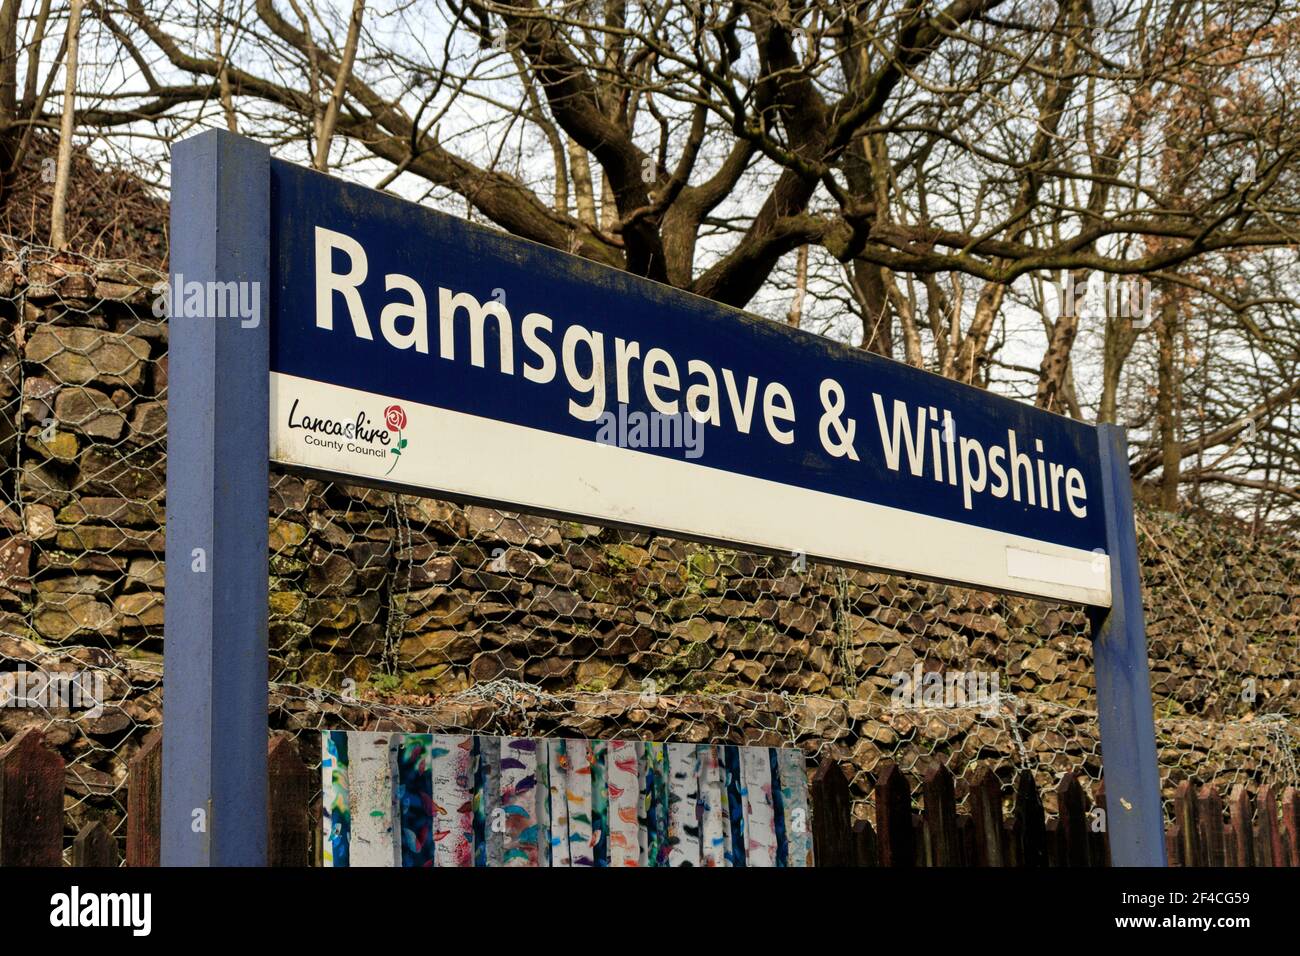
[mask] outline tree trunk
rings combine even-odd
[[[66,220],[67,195],[71,173],[72,140],[75,129],[75,106],[80,19],[82,10],[82,0],[71,0],[71,4],[67,34],[67,47],[65,92],[51,219],[51,247],[61,251],[67,247]]]
[[[224,18],[224,3],[218,3],[214,33],[214,53],[222,65],[219,74],[219,98],[226,121],[227,129],[233,133],[238,133],[238,125],[237,116],[234,105],[228,65],[223,47],[222,27]]]
[[[986,282],[980,291],[969,331],[960,341],[953,362],[954,376],[957,380],[970,384],[982,385],[987,377],[984,373],[986,368],[988,341],[1005,295],[1006,287],[1003,283]]]
[[[920,333],[917,323],[914,306],[914,301],[910,296],[903,293],[894,274],[889,269],[881,268],[881,274],[889,300],[898,316],[904,351],[904,361],[911,366],[919,368],[923,367]]]
[[[314,167],[325,172],[328,168],[330,145],[348,81],[351,74],[359,39],[359,34],[364,12],[364,0],[354,0],[342,60],[335,78],[335,83],[319,131],[316,145]]]
[[[1103,347],[1103,366],[1102,385],[1098,413],[1098,423],[1117,424],[1118,391],[1122,371],[1129,349],[1124,347],[1122,339],[1122,324],[1108,317]]]
[[[854,260],[852,268],[853,290],[863,313],[863,339],[861,347],[865,350],[887,357],[893,358],[892,319],[880,266],[863,260]]]
[[[808,264],[809,249],[808,245],[802,245],[797,253],[796,268],[796,283],[792,303],[787,315],[787,324],[797,328],[801,326],[804,302],[807,290]]]
[[[576,214],[579,221],[590,227],[595,228],[597,224],[596,211],[592,176],[588,154],[585,148],[571,138],[567,140],[569,167],[573,179]]]
[[[1063,311],[1053,325],[1046,351],[1040,365],[1040,376],[1037,390],[1036,405],[1050,411],[1061,411],[1064,401],[1065,378],[1074,341],[1078,332],[1078,316]]]
[[[1181,447],[1178,435],[1178,371],[1175,346],[1179,314],[1178,302],[1172,290],[1162,283],[1161,310],[1158,328],[1158,392],[1157,407],[1158,427],[1162,451],[1161,508],[1173,512],[1178,511],[1181,456]]]
[[[12,179],[21,131],[17,125],[18,115],[17,87],[18,23],[18,0],[5,0],[0,6],[0,203],[5,202]]]

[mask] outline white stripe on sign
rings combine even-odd
[[[1105,607],[1111,604],[1109,572],[1086,581],[1011,575],[1008,569],[1008,548],[1089,565],[1099,557],[1089,551],[707,467],[681,460],[598,443],[590,441],[272,372],[270,460],[358,478],[391,482],[436,493],[510,503],[511,509],[558,512],[594,522],[609,521],[656,529],[662,533],[727,541],[736,545],[792,552],[836,562]],[[364,411],[370,422],[383,422],[385,406],[400,404],[406,419],[401,436],[408,441],[394,465],[392,456],[348,450],[357,442],[287,427],[289,412],[297,400],[296,421],[306,416],[352,422]]]
[[[1010,577],[1040,584],[1057,585],[1095,590],[1101,590],[1110,579],[1110,564],[1108,556],[1103,553],[1094,553],[1088,558],[1078,558],[1010,547],[1006,551],[1006,562],[1007,572]]]

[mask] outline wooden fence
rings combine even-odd
[[[827,759],[816,769],[810,789],[814,851],[817,866],[916,866],[1079,867],[1108,865],[1104,785],[1094,788],[1095,803],[1091,804],[1076,774],[1064,774],[1056,788],[1058,814],[1048,819],[1031,772],[1021,770],[1007,795],[990,767],[980,766],[965,779],[966,807],[957,810],[957,780],[943,764],[933,764],[923,775],[917,792],[897,765],[882,762],[872,785],[875,820],[854,820],[848,779],[839,765]],[[1300,866],[1300,792],[1290,786],[1278,797],[1272,786],[1261,786],[1253,798],[1243,785],[1234,786],[1225,802],[1214,788],[1183,780],[1175,790],[1172,825],[1166,828],[1166,853],[1172,866]],[[0,866],[60,866],[63,860],[64,762],[36,729],[25,730],[0,750]],[[269,861],[272,866],[308,866],[314,861],[319,826],[318,779],[303,761],[291,736],[275,735],[269,742]],[[160,846],[161,735],[154,731],[131,762],[128,779],[126,866],[158,866]],[[73,866],[117,866],[120,862],[117,841],[101,822],[86,824],[73,841],[71,859]]]
[[[1076,774],[1064,774],[1056,788],[1058,814],[1048,820],[1031,772],[1020,770],[1011,793],[1009,815],[1004,815],[1006,800],[996,776],[988,766],[980,766],[966,779],[967,808],[957,812],[954,776],[941,764],[932,765],[921,778],[918,813],[914,793],[904,774],[893,763],[882,763],[874,784],[875,822],[851,819],[849,784],[840,766],[827,760],[816,771],[810,792],[815,857],[819,866],[870,866],[903,867],[937,866],[1080,867],[1109,865],[1109,846],[1105,825],[1106,801],[1103,783],[1094,788],[1095,804],[1091,805]],[[1278,800],[1274,787],[1261,785],[1253,799],[1244,785],[1234,785],[1229,796],[1226,822],[1220,793],[1189,780],[1178,783],[1173,803],[1173,824],[1165,832],[1167,861],[1172,866],[1300,866],[1300,792],[1289,786]]]

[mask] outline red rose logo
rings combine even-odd
[[[384,409],[384,420],[388,431],[398,433],[398,439],[393,447],[389,449],[392,459],[386,475],[391,473],[400,459],[403,450],[408,444],[408,439],[401,437],[401,433],[407,424],[407,416],[403,408],[399,405],[393,404]]]
[[[405,412],[400,405],[391,405],[386,408],[384,414],[385,423],[389,431],[399,431],[405,428],[407,421],[407,417]]]

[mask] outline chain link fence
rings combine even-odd
[[[1005,789],[1022,768],[1032,771],[1052,813],[1055,782],[1063,772],[1080,772],[1089,788],[1102,774],[1088,624],[1084,609],[809,562],[798,555],[766,555],[273,473],[269,512],[271,729],[292,732],[308,762],[318,761],[322,729],[403,730],[760,744],[801,747],[810,761],[839,760],[851,777],[858,815],[870,816],[870,780],[884,760],[915,776],[940,759],[959,777],[979,761],[994,768]],[[11,698],[0,710],[0,742],[29,726],[38,726],[66,758],[68,834],[94,818],[125,834],[127,763],[161,716],[167,338],[154,288],[165,276],[132,263],[84,260],[8,241],[0,268],[0,317],[6,332],[0,360],[0,673],[80,673],[100,682],[102,697],[91,711]],[[1294,541],[1244,536],[1226,524],[1141,510],[1138,519],[1161,773],[1166,795],[1187,776],[1218,785],[1300,784],[1300,550]]]

